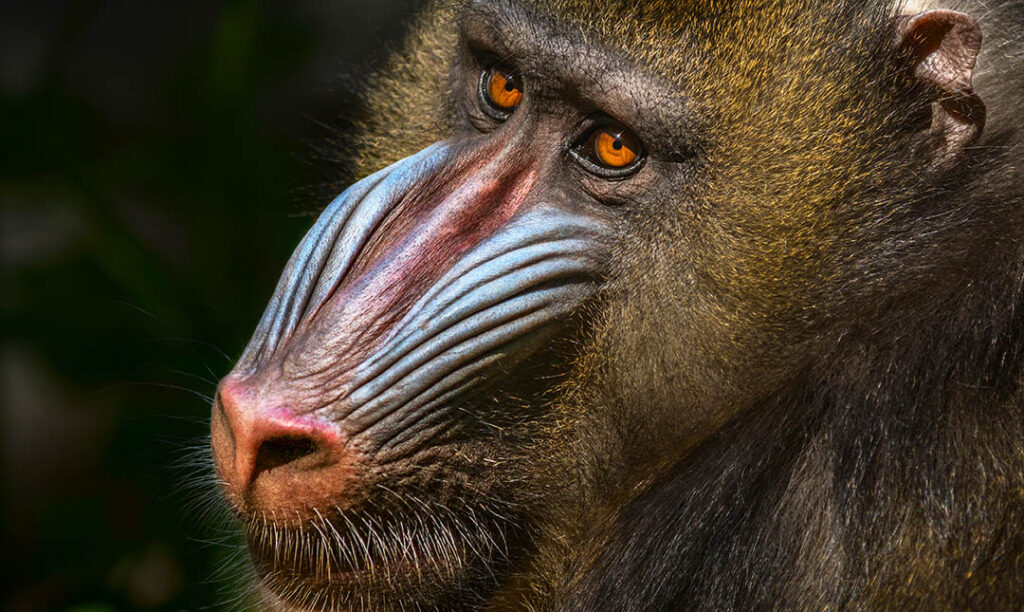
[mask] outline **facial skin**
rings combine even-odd
[[[330,203],[292,255],[246,351],[218,389],[211,422],[214,455],[224,494],[243,522],[266,605],[283,610],[446,608],[516,605],[544,590],[527,576],[541,565],[584,563],[588,525],[614,509],[666,461],[709,438],[733,418],[784,389],[865,324],[878,301],[931,290],[931,273],[952,258],[943,218],[919,214],[933,189],[980,133],[984,107],[970,89],[976,28],[957,13],[901,22],[869,7],[694,3],[574,2],[443,2],[420,23],[408,50],[369,97],[381,114],[354,153],[369,174]],[[855,36],[834,29],[841,18],[864,26]],[[979,268],[973,261],[947,267],[967,279]],[[910,229],[935,241],[902,240]],[[920,45],[939,36],[947,45]]]
[[[580,76],[541,73],[553,56],[534,56],[529,64],[502,63],[510,45],[492,27],[494,17],[475,12],[460,23],[463,40],[453,63],[451,102],[456,125],[447,138],[354,184],[327,208],[295,252],[244,356],[220,385],[212,422],[214,455],[227,497],[246,522],[254,561],[271,598],[287,606],[396,606],[413,601],[454,603],[523,546],[522,512],[536,493],[510,484],[524,480],[523,447],[547,425],[544,392],[566,376],[583,309],[594,300],[606,271],[622,204],[667,167],[651,152],[635,150],[632,167],[610,179],[581,147],[600,130],[603,148],[618,154],[617,136],[641,146],[610,113],[666,112],[649,99],[646,111],[634,99],[605,96],[602,110],[588,97],[636,79],[618,69],[579,93],[579,106],[548,106],[546,99]],[[522,96],[504,110],[487,90],[496,69],[522,82]],[[549,33],[538,31],[514,44],[531,45]]]

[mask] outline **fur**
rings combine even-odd
[[[550,394],[550,415],[519,456],[533,511],[527,544],[480,597],[496,608],[636,609],[725,608],[1014,608],[1024,599],[1024,174],[1024,140],[1018,127],[1024,96],[1024,2],[955,5],[978,20],[986,38],[974,85],[990,110],[984,134],[953,166],[936,168],[927,163],[930,141],[907,125],[926,113],[938,95],[907,72],[892,30],[902,7],[880,2],[752,1],[498,0],[508,33],[550,27],[630,63],[688,109],[675,126],[688,179],[659,206],[626,211],[606,290],[588,312],[593,327],[578,343],[572,374]],[[366,94],[366,116],[355,150],[361,176],[447,137],[455,124],[449,71],[459,52],[458,20],[477,9],[458,1],[441,0],[420,15],[406,44]]]

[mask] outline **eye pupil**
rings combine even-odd
[[[622,142],[618,139],[614,141],[613,145],[612,145],[615,150],[621,150],[623,146]]]

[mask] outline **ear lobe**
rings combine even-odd
[[[968,16],[960,12],[938,9],[900,18],[898,25],[898,38],[901,49],[905,49],[912,60],[915,77],[938,88],[942,93],[940,99],[933,103],[931,130],[935,141],[934,162],[936,166],[943,166],[956,159],[968,145],[974,142],[981,133],[985,120],[985,105],[972,88],[973,69],[981,47],[982,33],[976,22]]]

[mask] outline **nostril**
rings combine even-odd
[[[268,471],[297,462],[312,455],[316,455],[321,449],[317,441],[309,437],[296,435],[285,435],[271,438],[263,442],[258,448],[255,461],[253,478],[263,472]]]
[[[332,506],[353,497],[359,489],[350,486],[357,478],[357,457],[337,423],[315,413],[297,413],[277,402],[270,403],[238,381],[227,379],[223,384],[218,401],[214,403],[211,424],[211,442],[218,475],[225,493],[236,510],[243,513],[266,512],[273,516],[309,516],[312,508]]]
[[[219,395],[214,404],[211,422],[211,442],[218,475],[231,499],[239,503],[267,503],[276,499],[287,506],[316,495],[318,488],[330,471],[346,473],[349,465],[343,435],[335,423],[314,413],[299,414],[277,403],[266,405],[261,397],[244,384],[229,378],[222,383]]]

